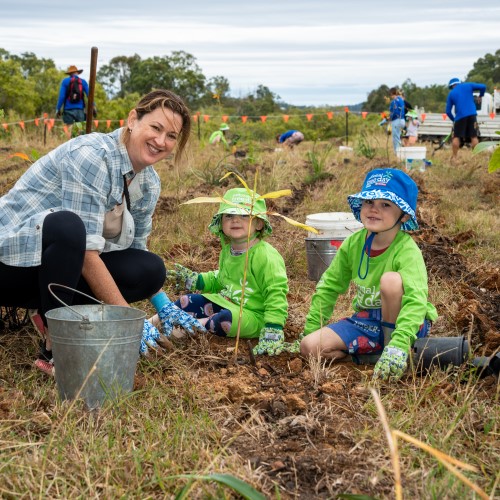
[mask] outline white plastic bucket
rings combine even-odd
[[[363,227],[361,223],[357,221],[352,213],[348,212],[334,212],[330,213],[319,213],[306,216],[306,224],[313,227],[319,231],[319,235],[309,231],[306,240],[306,254],[308,270],[308,278],[314,281],[319,281],[321,276],[331,263],[338,249],[344,240],[350,235]]]
[[[411,160],[426,159],[426,147],[402,147],[397,149],[396,153],[399,160],[405,161],[411,159]]]

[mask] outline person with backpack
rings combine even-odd
[[[62,80],[60,87],[58,100],[56,108],[56,116],[61,117],[61,111],[63,108],[62,117],[64,123],[70,125],[76,122],[83,122],[86,120],[85,107],[85,95],[88,98],[89,89],[87,81],[78,76],[84,71],[82,69],[78,69],[75,65],[71,65],[66,72],[68,76]],[[94,118],[96,115],[95,108],[94,110]]]

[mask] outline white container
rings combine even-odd
[[[426,147],[402,147],[397,149],[396,153],[399,160],[405,161],[409,159],[426,159]]]
[[[306,216],[306,224],[313,227],[319,231],[319,234],[308,232],[308,236],[305,241],[306,243],[306,254],[308,269],[308,278],[314,281],[319,281],[319,280],[334,258],[342,242],[350,235],[363,227],[361,223],[357,221],[352,213],[335,212],[333,213],[319,213]]]
[[[330,213],[319,213],[307,215],[305,223],[310,226],[318,230],[319,234],[311,232],[308,233],[308,237],[313,238],[330,238],[335,239],[336,237],[345,239],[348,236],[364,226],[355,219],[354,215],[350,212],[332,212]]]
[[[339,152],[350,153],[354,152],[352,147],[344,146],[339,146]]]

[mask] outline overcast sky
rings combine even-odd
[[[364,101],[370,91],[383,84],[400,85],[408,78],[418,85],[445,84],[452,77],[464,78],[477,59],[500,48],[500,0],[417,0],[413,1],[375,0],[204,0],[144,0],[85,0],[78,2],[67,0],[0,0],[0,47],[15,55],[33,51],[38,58],[52,58],[57,67],[64,70],[73,63],[84,70],[83,77],[89,77],[91,47],[98,47],[98,69],[116,56],[137,54],[142,58],[170,55],[172,51],[182,50],[192,54],[206,77],[223,76],[229,80],[232,95],[240,97],[254,91],[259,84],[265,85],[285,102],[298,105],[349,105]]]

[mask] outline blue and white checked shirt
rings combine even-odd
[[[105,241],[102,235],[105,212],[122,203],[124,186],[123,175],[133,176],[133,169],[125,145],[119,141],[122,129],[118,129],[109,134],[95,133],[83,135],[66,142],[37,161],[24,173],[11,190],[0,199],[0,261],[8,265],[20,267],[29,267],[41,265],[42,229],[44,218],[53,211],[66,210],[76,213],[83,220],[87,233],[87,250],[104,251]],[[137,174],[130,188],[131,215],[134,221],[132,248],[146,249],[146,243],[152,227],[152,216],[160,194],[160,179],[153,167],[149,166]]]

